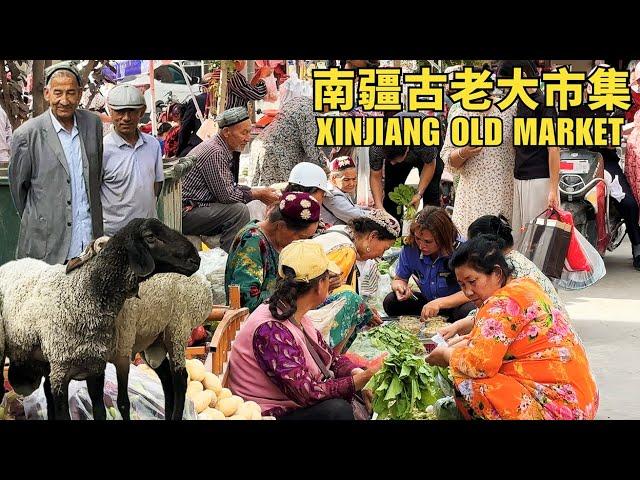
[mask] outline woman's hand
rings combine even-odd
[[[454,345],[457,349],[459,347],[468,346],[469,342],[470,335],[468,333],[467,335],[463,335],[452,338],[448,340],[448,344],[450,347],[454,347]]]
[[[421,320],[425,320],[432,317],[437,316],[440,310],[440,304],[437,298],[429,302],[423,306],[421,314]]]
[[[383,323],[382,319],[377,311],[374,307],[370,307],[372,313],[372,317],[368,324],[372,326],[377,326],[382,324]]]
[[[362,390],[362,395],[364,402],[366,408],[369,413],[369,414],[373,414],[373,392],[369,389],[366,389]]]
[[[443,327],[437,330],[438,333],[446,340],[448,340],[453,337],[460,332],[458,331],[460,326],[459,321],[457,321],[453,323]]]
[[[421,195],[418,193],[416,193],[412,198],[410,202],[410,205],[412,205],[417,209],[421,200],[422,200],[422,195]]]
[[[377,373],[382,367],[386,358],[387,354],[385,351],[385,353],[373,360],[369,365],[367,369],[357,374],[353,375],[354,384],[356,391],[361,391],[375,373]]]
[[[559,208],[559,202],[557,189],[556,189],[551,188],[549,192],[548,197],[548,207],[556,209]]]
[[[398,279],[393,281],[391,287],[396,294],[396,298],[400,301],[405,301],[412,297],[412,292],[408,285],[408,283],[404,280]]]
[[[469,345],[469,339],[467,335],[465,335],[458,340],[458,338],[456,338],[457,342],[452,345],[449,346],[452,348],[457,348],[468,347]]]
[[[432,365],[437,366],[444,367],[448,367],[451,353],[451,348],[443,346],[438,346],[425,358],[426,362]]]
[[[463,147],[459,150],[459,154],[465,161],[470,159],[477,155],[483,150],[483,146],[472,147],[474,146],[467,146]]]
[[[333,274],[330,275],[329,284],[329,292],[331,292],[336,289],[343,285],[343,283],[341,275]]]
[[[470,333],[473,327],[474,323],[474,315],[468,315],[468,316],[442,328],[437,331],[443,336],[443,338],[446,340],[452,337],[456,334],[463,335]]]

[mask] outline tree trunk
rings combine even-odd
[[[34,60],[32,68],[32,97],[33,99],[32,116],[35,117],[39,115],[45,111],[48,105],[44,98],[45,77],[44,73],[46,60]]]
[[[89,60],[86,66],[80,71],[80,75],[82,80],[82,83],[81,88],[83,88],[87,83],[89,75],[93,70],[98,63],[98,61],[96,60]]]
[[[250,120],[253,125],[256,121],[256,111],[255,101],[250,100],[247,105]],[[254,77],[255,70],[255,60],[247,60],[247,73],[246,77],[249,82]]]
[[[12,127],[12,129],[16,129],[16,121],[14,116],[10,107],[10,97],[6,77],[5,68],[6,60],[0,60],[0,83],[2,90],[3,95],[0,101],[3,110],[4,110],[8,117]]]

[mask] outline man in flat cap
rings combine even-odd
[[[100,188],[102,174],[103,126],[98,116],[90,112],[77,109],[82,94],[81,77],[74,65],[63,61],[45,70],[45,98],[51,107],[40,115],[27,121],[14,132],[9,170],[10,188],[14,203],[21,218],[16,258],[30,257],[43,260],[49,264],[63,263],[81,253],[91,240],[104,234]]]
[[[253,200],[259,200],[268,205],[280,199],[274,188],[252,187],[235,184],[232,172],[232,152],[241,152],[249,141],[251,125],[246,107],[236,107],[224,111],[217,119],[219,131],[214,137],[201,143],[191,151],[190,155],[197,157],[196,165],[184,176],[182,189],[183,201],[183,234],[188,235],[202,235],[209,236],[221,233],[221,248],[228,252],[237,231],[250,221],[250,217],[247,203]]]
[[[157,198],[161,191],[164,180],[162,154],[159,141],[151,135],[140,132],[138,125],[145,112],[146,106],[144,96],[136,87],[129,85],[119,85],[110,90],[107,100],[107,104],[113,125],[113,131],[104,138],[103,179],[101,192],[104,220],[104,234],[112,236],[134,218],[157,218]]]

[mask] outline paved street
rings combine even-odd
[[[600,395],[599,419],[640,419],[640,272],[633,269],[631,257],[631,245],[627,237],[616,250],[605,255],[606,275],[602,280],[587,289],[575,291],[560,290],[560,294],[567,306],[572,322],[586,346],[591,365],[599,387]],[[413,169],[406,182],[417,184],[418,180],[417,170]]]
[[[631,258],[631,246],[626,238],[622,245],[613,252],[607,252],[605,259],[607,275],[595,285],[584,290],[574,291],[560,290],[560,294],[567,306],[572,322],[586,346],[591,365],[600,390],[600,406],[597,419],[640,419],[640,272],[633,269]]]

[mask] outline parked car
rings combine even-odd
[[[198,95],[202,91],[199,84],[200,78],[196,77],[192,77],[187,74],[186,79],[178,65],[172,63],[170,64],[160,65],[154,69],[155,89],[155,97],[156,101],[168,102],[170,100],[180,102],[184,102],[190,95],[189,84],[194,95]],[[150,78],[148,74],[126,76],[117,84],[127,84],[137,86],[150,86]],[[151,91],[148,87],[144,93],[148,114],[151,110]]]

